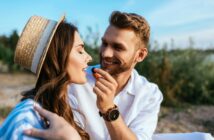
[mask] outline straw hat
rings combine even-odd
[[[43,17],[37,16],[32,16],[28,21],[24,28],[20,37],[18,41],[15,53],[14,61],[18,64],[29,70],[35,74],[36,74],[37,78],[38,78],[48,50],[53,37],[60,23],[64,21],[65,16],[62,16],[60,20],[58,22],[53,20],[47,19]]]

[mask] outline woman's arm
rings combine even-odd
[[[2,124],[0,128],[0,139],[16,139],[31,140],[35,140],[36,138],[29,137],[23,134],[23,131],[26,129],[35,128],[40,129],[44,129],[43,126],[43,124],[41,118],[38,113],[37,114],[33,108],[33,104],[34,104],[33,100],[27,99],[17,104],[16,106],[10,113],[7,117]]]
[[[41,130],[33,128],[29,129],[24,131],[24,134],[28,135],[28,136],[40,138],[52,140],[81,140],[81,138],[77,131],[63,118],[54,113],[48,111],[40,107],[36,106],[34,108],[38,113],[49,121],[50,125],[50,127],[49,128],[45,130]]]

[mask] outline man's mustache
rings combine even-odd
[[[110,62],[117,64],[121,64],[121,61],[115,58],[103,57],[101,57],[101,61],[105,61]]]

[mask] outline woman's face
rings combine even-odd
[[[75,32],[74,39],[74,41],[72,49],[69,56],[67,70],[68,74],[70,78],[70,82],[73,83],[79,84],[83,84],[87,81],[86,77],[86,73],[87,63],[92,60],[91,56],[84,50],[84,44],[78,32]]]

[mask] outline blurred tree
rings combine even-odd
[[[89,46],[93,48],[97,48],[99,46],[100,38],[100,34],[98,29],[98,25],[97,27],[96,25],[94,30],[92,27],[88,26],[87,28],[87,32],[85,38],[84,36],[84,40],[87,44]]]
[[[20,68],[16,65],[15,65],[13,60],[14,58],[14,53],[18,39],[19,39],[19,37],[16,30],[15,29],[9,37],[8,37],[4,35],[0,36],[0,60],[1,60],[6,64],[8,65],[10,71],[17,69],[18,69]]]
[[[10,48],[14,51],[15,51],[16,45],[18,41],[19,37],[17,32],[15,29],[10,36],[8,40],[9,40],[8,44]]]
[[[164,96],[164,100],[163,105],[172,106],[181,106],[187,104],[214,104],[214,68],[213,61],[210,62],[206,61],[207,56],[214,53],[193,49],[194,47],[181,50],[167,50],[167,45],[165,44],[162,50],[150,50],[149,55],[144,61],[136,66],[136,68],[140,74],[144,75],[149,80],[158,84]],[[190,43],[194,45],[194,42]]]

